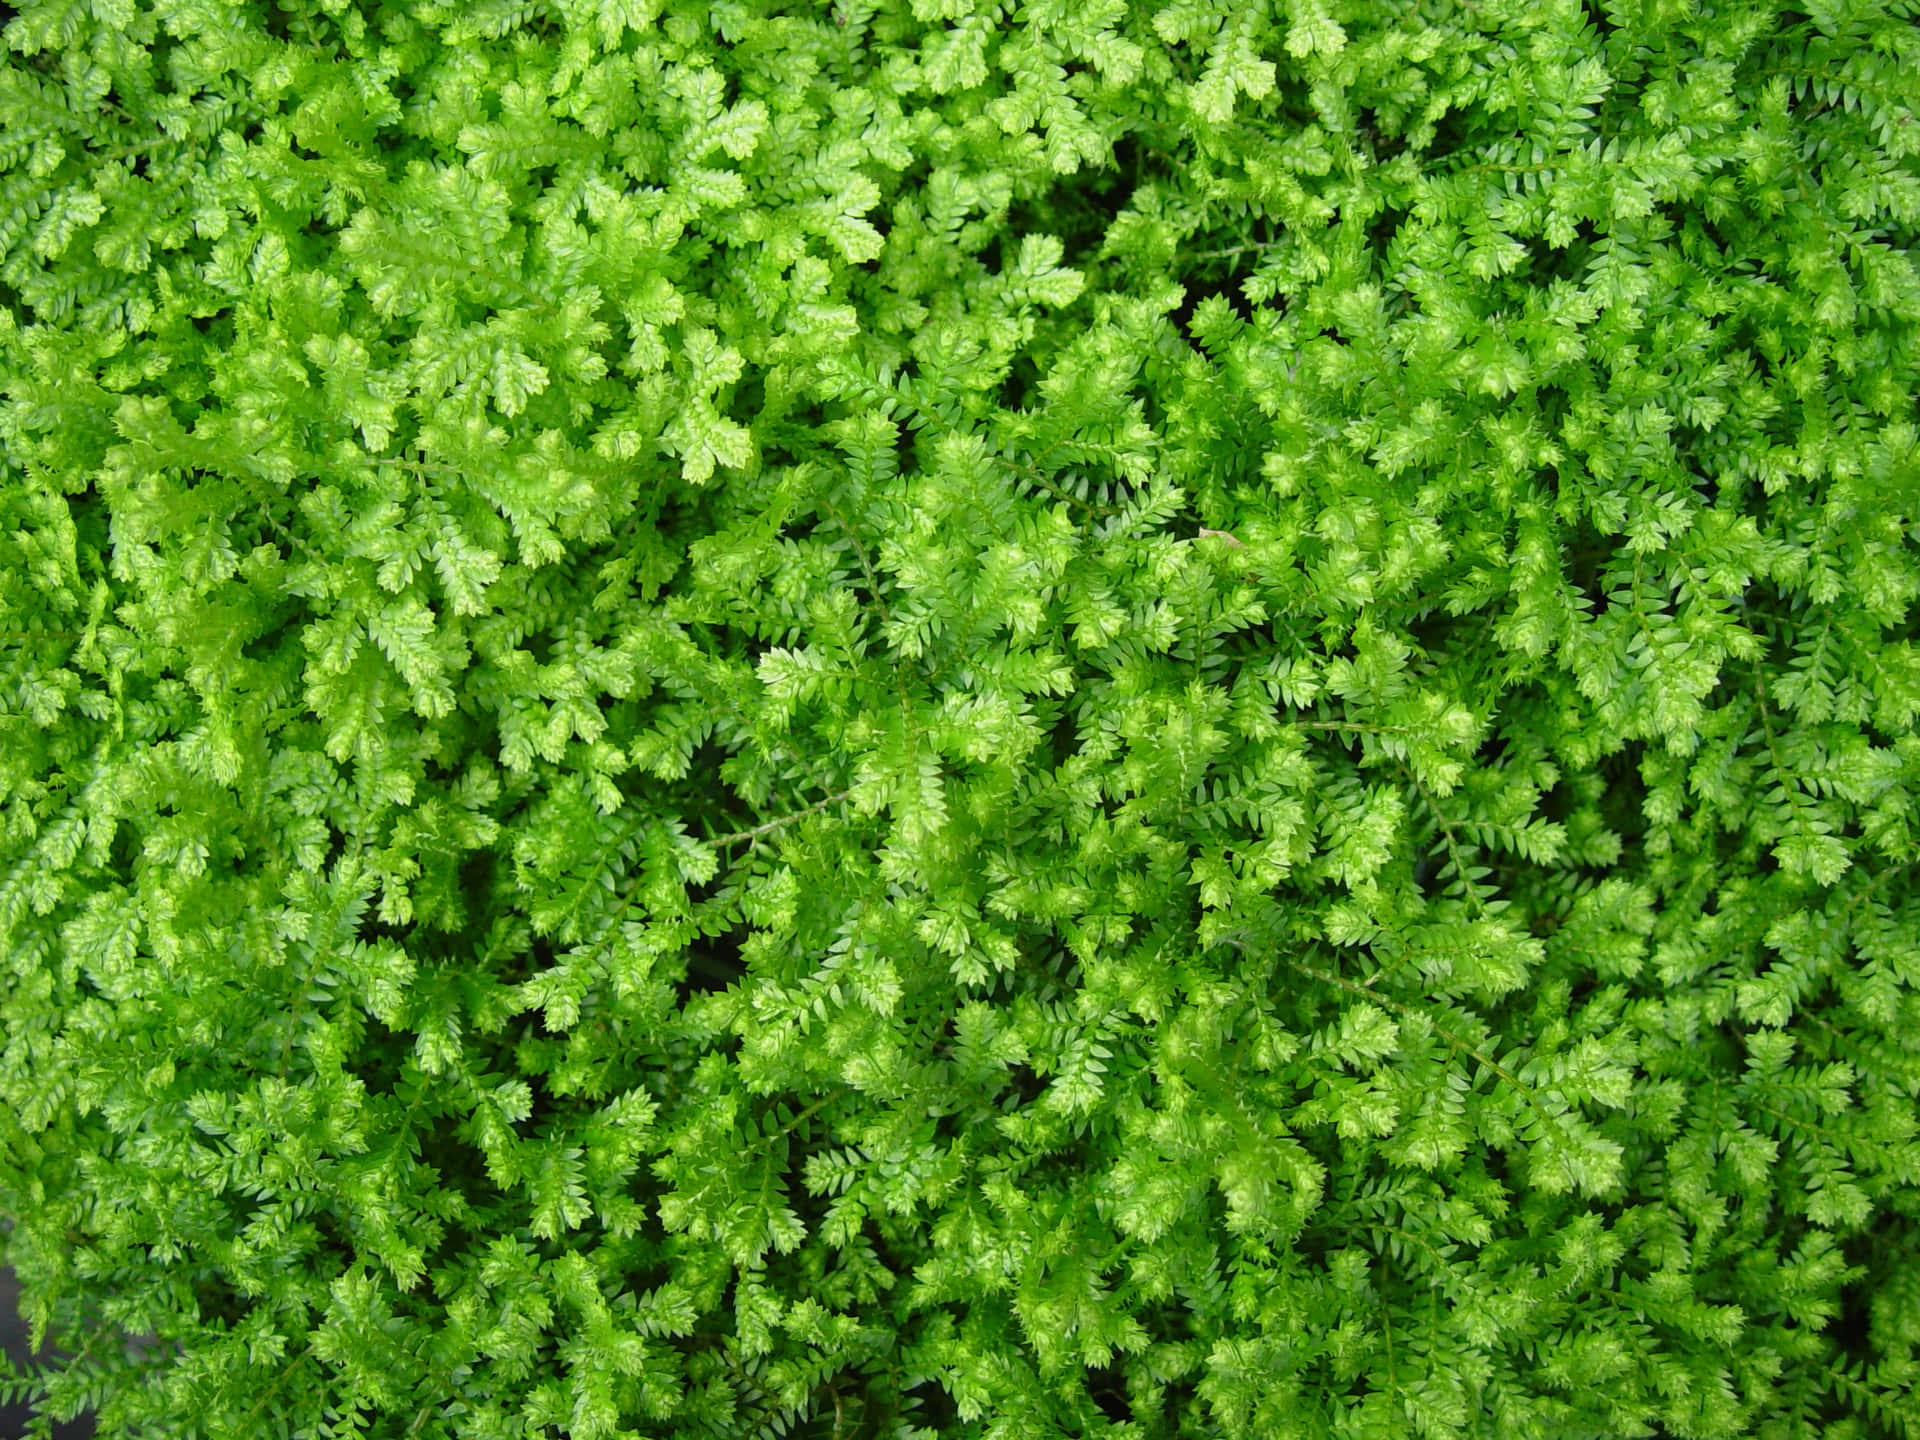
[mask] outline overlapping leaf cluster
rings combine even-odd
[[[1902,0],[1174,0],[835,0],[30,0],[6,26],[0,117],[0,1210],[36,1323],[75,1356],[31,1387],[114,1436],[504,1437],[1876,1437],[1920,1434],[1920,911],[1917,907],[1920,275],[1920,7]]]

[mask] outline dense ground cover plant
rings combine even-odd
[[[1912,1],[1074,0],[696,4],[625,0],[35,0],[6,24],[0,132],[0,1210],[35,1323],[75,1357],[38,1381],[48,1416],[94,1407],[107,1436],[1108,1436],[1878,1437],[1920,1434],[1920,1020],[1917,449],[1920,10]]]

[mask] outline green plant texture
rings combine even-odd
[[[29,0],[5,23],[0,88],[0,1226],[34,1328],[67,1358],[0,1382],[51,1423],[92,1410],[103,1440],[1400,1440],[1912,1440],[1920,1435],[1920,546],[1920,0],[722,0]]]

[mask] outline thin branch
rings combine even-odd
[[[1008,469],[1024,475],[1061,502],[1072,507],[1077,507],[1093,518],[1108,518],[1120,514],[1118,507],[1096,505],[1078,498],[1061,489],[1035,467],[1012,460],[1003,455],[995,455],[994,461]]]
[[[1434,799],[1428,794],[1409,765],[1399,760],[1397,765],[1440,827],[1449,858],[1475,914],[1483,919],[1486,914],[1485,903],[1467,867],[1463,862],[1460,848],[1451,824]]]
[[[782,1136],[796,1132],[803,1123],[824,1107],[846,1096],[852,1091],[852,1087],[844,1085],[831,1092],[820,1097],[800,1111],[778,1132]]]
[[[881,607],[883,617],[887,617],[887,610],[875,572],[859,535],[840,513],[830,497],[823,492],[815,497],[834,522],[848,538],[856,553],[876,603]]]
[[[99,158],[108,161],[115,161],[136,154],[163,147],[168,144],[175,143],[187,137],[168,135],[163,135],[146,141],[128,145],[103,153]]]
[[[826,808],[849,797],[855,792],[851,788],[837,793],[802,809],[751,828],[737,831],[718,837],[710,837],[706,843],[719,847],[731,844],[744,839],[751,840],[805,816]]]
[[[1264,251],[1276,247],[1281,242],[1250,242],[1237,246],[1208,251],[1176,251],[1176,258],[1196,260],[1223,258],[1231,258],[1250,252]]]
[[[314,1353],[314,1346],[310,1343],[303,1351],[293,1357],[281,1371],[274,1381],[260,1396],[253,1406],[242,1419],[238,1433],[246,1433],[250,1423],[272,1397],[283,1388],[287,1380],[302,1362],[312,1357]]]

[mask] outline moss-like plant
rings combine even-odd
[[[1914,883],[1920,786],[1920,431],[1920,5],[1906,0],[932,0],[28,0],[4,27],[0,121],[0,1212],[34,1325],[72,1358],[8,1386],[129,1440],[1363,1438],[1920,1436],[1920,905]]]

